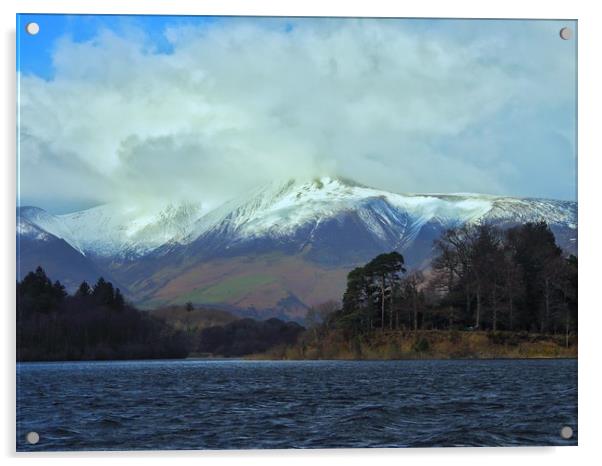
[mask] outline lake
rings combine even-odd
[[[266,361],[220,360],[33,363],[17,363],[17,450],[22,451],[61,450],[213,449],[384,447],[561,445],[577,445],[577,360],[565,360]],[[29,431],[39,432],[40,440],[37,445],[28,445],[24,438]],[[563,426],[570,426],[575,433],[570,440],[561,439],[560,431]]]

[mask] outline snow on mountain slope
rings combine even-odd
[[[427,222],[437,222],[447,227],[481,221],[490,221],[498,223],[517,223],[542,220],[576,229],[576,203],[550,200],[508,198],[484,195],[462,194],[457,195],[399,194],[377,190],[335,178],[325,177],[308,183],[274,183],[251,192],[248,196],[231,201],[198,220],[184,243],[192,241],[216,229],[233,241],[239,241],[267,236],[277,238],[291,236],[305,225],[318,225],[328,219],[335,219],[346,213],[355,212],[374,237],[384,239],[392,235],[405,236],[405,241],[410,241]]]
[[[74,238],[86,252],[102,256],[140,256],[156,248],[169,241],[177,240],[186,236],[194,221],[204,212],[199,204],[184,203],[179,205],[170,204],[159,209],[151,210],[111,204],[103,205],[82,211],[56,217],[72,232]]]
[[[395,247],[410,244],[426,224],[437,224],[444,228],[481,221],[508,224],[542,220],[560,227],[576,230],[577,207],[575,202],[534,199],[526,199],[469,194],[398,194],[370,188],[339,178],[325,177],[308,182],[296,181],[275,182],[258,188],[238,198],[228,201],[212,210],[194,203],[160,206],[151,210],[111,204],[104,205],[78,212],[56,216],[37,208],[29,207],[20,209],[20,217],[67,242],[80,251],[106,257],[140,257],[164,245],[186,245],[213,235],[226,248],[233,244],[265,238],[282,239],[297,237],[302,231],[306,242],[327,223],[348,222],[350,214],[374,239]]]
[[[17,219],[17,278],[22,279],[26,274],[40,266],[54,279],[59,280],[72,293],[83,280],[87,280],[91,283],[104,274],[107,279],[110,275],[100,269],[78,249],[73,247],[67,239],[74,241],[69,232],[65,230],[65,226],[55,218],[41,209],[25,207],[18,210],[19,215]],[[36,226],[28,217],[39,222]],[[47,229],[43,229],[40,225],[44,225]]]
[[[258,237],[263,235],[280,236],[290,235],[304,225],[335,217],[342,212],[357,210],[369,229],[377,236],[385,235],[380,222],[368,215],[360,208],[371,200],[384,200],[390,208],[378,213],[379,219],[387,225],[394,226],[400,222],[400,217],[411,216],[417,223],[424,223],[433,218],[450,219],[463,222],[477,219],[487,213],[492,207],[492,201],[478,198],[443,199],[435,196],[421,195],[406,195],[396,194],[365,187],[335,178],[326,177],[306,183],[297,183],[290,181],[283,183],[275,183],[252,191],[248,195],[226,203],[214,211],[198,220],[187,241],[193,240],[214,228],[221,226],[238,239]]]
[[[541,199],[497,198],[492,202],[492,207],[483,218],[482,220],[504,222],[510,221],[518,223],[525,223],[529,221],[540,220],[544,220],[549,224],[558,225],[573,229],[577,229],[577,206],[576,202]]]
[[[153,209],[107,204],[76,212],[62,215],[53,215],[40,208],[34,207],[22,207],[17,210],[17,234],[35,234],[41,236],[44,232],[64,240],[81,253],[105,256],[140,256],[156,248],[169,241],[176,241],[188,235],[193,224],[204,212],[200,204],[183,203],[178,205],[168,204]]]
[[[18,217],[17,219],[16,228],[17,236],[24,238],[40,241],[47,241],[53,236],[47,232],[39,227],[35,225],[28,220],[24,218]]]
[[[78,239],[64,222],[58,217],[47,212],[41,208],[29,206],[25,206],[17,209],[17,233],[22,235],[31,236],[35,236],[41,240],[48,240],[50,234],[60,239],[63,239],[79,252],[84,252]]]

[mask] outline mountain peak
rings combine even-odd
[[[369,187],[351,179],[341,176],[323,176],[321,177],[317,177],[312,180],[312,184],[321,189],[326,186],[335,184],[336,185],[353,188],[354,187],[358,187],[365,188]]]

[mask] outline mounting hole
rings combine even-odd
[[[27,23],[25,27],[26,32],[30,35],[37,35],[39,32],[40,28],[38,23],[34,22],[29,22],[31,23]]]
[[[571,29],[567,27],[563,27],[560,31],[559,33],[561,38],[564,40],[569,40],[571,39],[573,34]]]
[[[565,426],[561,429],[560,433],[561,437],[566,440],[572,438],[573,434],[573,429],[569,426]]]
[[[30,444],[34,445],[38,443],[40,439],[40,437],[38,433],[34,431],[27,433],[26,437],[26,441]]]

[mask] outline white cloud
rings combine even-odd
[[[489,59],[490,49],[477,40],[455,40],[439,35],[419,34],[394,21],[296,21],[289,32],[281,20],[232,19],[197,28],[169,28],[164,33],[174,49],[170,54],[158,53],[140,31],[124,38],[104,30],[92,41],[78,44],[63,38],[54,51],[55,78],[47,82],[34,76],[21,76],[21,191],[23,198],[46,199],[49,205],[78,197],[93,202],[127,199],[134,202],[164,198],[225,198],[269,179],[340,174],[377,187],[398,191],[464,191],[503,192],[509,188],[502,174],[513,175],[512,163],[494,150],[487,154],[447,152],[440,141],[455,141],[473,128],[484,124],[527,95],[530,84],[511,61]],[[471,150],[481,150],[500,136],[465,144]]]

